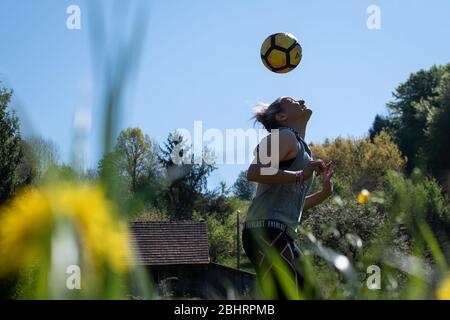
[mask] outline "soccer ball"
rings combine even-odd
[[[276,33],[266,38],[261,47],[261,58],[264,65],[270,70],[277,73],[286,73],[291,71],[298,66],[302,57],[302,49],[297,39],[292,34],[286,33]]]

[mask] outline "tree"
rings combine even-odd
[[[320,158],[327,162],[334,161],[335,175],[336,179],[344,184],[350,186],[352,192],[358,192],[362,189],[372,190],[379,186],[388,170],[400,171],[404,168],[405,160],[391,136],[387,133],[383,131],[376,136],[372,143],[368,137],[361,139],[348,139],[338,138],[333,141],[326,140],[323,144],[315,144],[311,145],[312,153],[315,158]]]
[[[230,215],[226,220],[218,219],[219,218],[212,216],[206,218],[208,229],[208,235],[209,251],[210,257],[213,262],[224,263],[231,257],[235,247],[234,244],[235,229],[234,224],[235,220],[230,218],[232,217]]]
[[[12,96],[12,91],[4,88],[0,86],[0,178],[0,205],[14,194],[17,181],[17,170],[21,162],[22,157],[21,136],[19,126],[19,118],[13,113],[8,112],[7,108]]]
[[[440,183],[450,194],[450,183],[448,178],[450,175],[450,149],[448,146],[448,139],[450,135],[450,85],[449,85],[442,101],[442,107],[436,115],[433,123],[431,123],[429,132],[430,134],[430,140],[433,144],[429,154],[430,162],[430,166],[434,175]]]
[[[139,183],[150,174],[152,174],[152,170],[154,167],[156,158],[152,153],[152,143],[148,136],[144,136],[143,132],[138,128],[129,128],[122,131],[119,135],[115,149],[115,151],[118,155],[119,166],[122,170],[122,174],[130,179],[131,189],[134,193],[137,191]]]
[[[47,169],[41,178],[43,180],[51,180],[57,177],[58,178],[64,180],[73,181],[79,179],[80,179],[81,176],[79,172],[77,172],[74,168],[67,164],[63,163],[61,164],[51,164]]]
[[[255,193],[256,189],[256,184],[253,182],[248,181],[247,176],[247,172],[242,170],[239,174],[237,179],[233,185],[233,191],[234,195],[243,200],[251,200]]]
[[[195,159],[193,154],[189,156],[189,147],[181,134],[176,131],[174,133],[170,133],[163,147],[160,151],[159,160],[166,172],[166,177],[169,185],[164,195],[166,205],[172,215],[176,219],[191,219],[194,210],[195,204],[201,197],[203,192],[206,191],[207,179],[211,172],[217,168],[207,159],[210,155],[207,149],[202,151],[202,159]]]
[[[120,178],[128,186],[130,191],[134,193],[139,191],[140,188],[149,183],[151,179],[157,175],[158,167],[157,158],[155,154],[153,143],[148,136],[143,134],[140,128],[129,128],[120,132],[115,146],[112,152],[104,156],[99,163],[99,172],[100,176],[107,174],[117,174]]]
[[[385,117],[377,114],[375,117],[372,127],[369,130],[369,134],[371,141],[374,141],[375,136],[382,132],[383,131],[387,131],[390,129],[390,125],[388,117]]]
[[[221,221],[223,221],[232,214],[233,208],[228,199],[225,195],[220,193],[218,189],[210,191],[209,190],[199,194],[197,200],[194,204],[195,209],[200,215],[202,217],[206,219],[210,216],[213,216]]]
[[[29,138],[23,139],[20,142],[22,154],[22,158],[19,166],[17,169],[17,186],[19,187],[35,183],[40,180],[43,179],[49,169],[57,167],[59,159],[59,153],[57,145],[50,139],[47,140],[39,137],[33,137]]]
[[[225,197],[229,195],[230,191],[230,189],[227,185],[225,181],[221,181],[219,184],[220,195]]]
[[[17,170],[18,185],[21,186],[28,185],[34,183],[39,176],[38,171],[38,166],[39,160],[31,145],[25,140],[21,140],[21,147],[23,156],[20,164]]]
[[[435,140],[448,139],[444,136],[439,137],[430,135],[431,125],[444,106],[442,103],[443,97],[450,82],[450,64],[443,66],[435,66],[428,70],[422,70],[412,74],[407,81],[399,85],[393,94],[395,100],[387,104],[389,114],[387,118],[383,118],[378,115],[375,119],[374,124],[370,131],[371,137],[384,130],[390,132],[393,136],[401,151],[408,159],[406,170],[410,173],[414,167],[420,167],[428,171],[434,171],[433,165],[430,161],[429,154],[433,151]]]
[[[34,154],[37,161],[36,166],[36,173],[38,178],[42,177],[51,166],[57,165],[60,159],[59,149],[55,142],[50,139],[46,139],[41,137],[34,136],[26,139],[27,144],[31,147],[31,150]]]

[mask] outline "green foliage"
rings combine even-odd
[[[138,212],[139,213],[134,216],[130,216],[129,219],[131,221],[169,221],[170,217],[168,213],[163,210],[158,208],[152,207],[148,205],[143,210]]]
[[[170,133],[165,143],[158,156],[160,162],[165,170],[168,187],[163,194],[165,205],[168,210],[172,214],[174,219],[190,219],[194,211],[196,203],[201,199],[202,195],[206,190],[208,175],[217,168],[209,161],[205,161],[208,157],[208,151],[204,150],[202,159],[195,159],[194,154],[189,155],[190,147],[186,145],[183,136],[177,132]]]
[[[17,171],[17,182],[18,186],[32,185],[36,185],[43,180],[47,179],[50,174],[48,171],[55,171],[55,169],[62,169],[66,166],[65,171],[71,170],[68,165],[63,165],[59,168],[59,153],[57,145],[51,140],[38,137],[33,137],[21,140],[22,159]],[[78,174],[68,174],[72,178]],[[62,175],[66,177],[67,175]]]
[[[226,196],[220,193],[216,190],[211,191],[207,191],[199,195],[197,200],[194,204],[196,212],[197,211],[204,217],[211,215],[213,215],[220,220],[223,221],[232,213],[233,209]]]
[[[138,128],[128,128],[120,132],[112,152],[106,155],[100,160],[99,167],[100,175],[103,175],[107,168],[113,170],[119,176],[121,181],[127,186],[129,191],[136,192],[144,185],[146,185],[159,174],[158,169],[157,157],[152,142],[148,136],[144,135],[142,131]]]
[[[419,225],[424,222],[430,227],[433,233],[438,239],[442,247],[450,249],[450,208],[447,196],[442,191],[436,181],[432,178],[428,178],[423,176],[419,169],[414,169],[411,179],[407,179],[398,173],[393,171],[388,173],[384,186],[387,201],[385,209],[395,214],[396,221],[406,226],[410,238],[419,232]],[[448,249],[443,252],[449,252]]]
[[[107,180],[114,176],[118,186],[121,210],[131,219],[149,218],[149,212],[155,211],[164,212],[164,217],[172,220],[181,219],[190,219],[195,208],[203,217],[213,214],[223,220],[232,212],[231,206],[228,202],[226,185],[222,185],[221,190],[206,190],[206,184],[207,178],[214,167],[204,161],[200,164],[194,163],[193,157],[186,157],[188,149],[181,136],[176,133],[170,134],[165,144],[165,148],[161,149],[157,143],[153,142],[137,128],[130,128],[121,132],[113,151],[105,155],[99,163],[99,175]],[[172,155],[178,152],[182,161],[178,162]]]
[[[233,196],[228,198],[228,201],[231,206],[233,211],[239,211],[240,213],[241,220],[245,218],[248,207],[250,205],[250,201],[246,200],[243,200],[237,197]]]
[[[434,179],[424,176],[417,168],[409,179],[397,171],[388,171],[378,189],[372,192],[367,203],[359,204],[356,200],[356,195],[336,196],[325,203],[304,212],[301,225],[302,230],[299,240],[304,244],[313,237],[318,246],[335,250],[350,258],[357,271],[364,276],[359,280],[364,283],[366,267],[370,265],[378,265],[382,270],[382,290],[374,291],[367,290],[355,291],[348,296],[342,286],[342,279],[337,271],[326,267],[327,263],[317,255],[313,261],[315,270],[320,270],[317,279],[324,290],[325,297],[332,298],[352,297],[365,298],[434,298],[433,286],[429,283],[436,283],[445,275],[450,258],[448,252],[450,252],[450,209],[448,200]]]
[[[204,219],[199,213],[193,213],[193,220],[204,220],[207,222],[208,230],[209,253],[212,262],[222,263],[223,261],[227,260],[236,253],[235,247],[236,227],[235,223],[236,218],[233,214],[229,216],[224,220],[214,215],[210,215]]]
[[[434,175],[446,189],[450,192],[449,178],[450,174],[450,149],[448,146],[448,139],[450,135],[450,83],[447,90],[440,103],[442,107],[437,110],[435,115],[430,124],[430,127],[428,131],[429,135],[429,139],[432,143],[432,147],[428,149],[429,151],[429,165]]]
[[[391,137],[388,133],[382,132],[374,138],[372,143],[369,138],[357,139],[348,139],[338,138],[333,141],[327,140],[322,144],[316,144],[310,145],[315,158],[319,158],[327,162],[334,161],[335,174],[338,192],[348,193],[348,186],[354,192],[358,192],[362,189],[374,190],[382,181],[383,177],[388,170],[394,170],[401,171],[405,163],[405,161]]]
[[[372,137],[384,130],[389,131],[394,137],[402,153],[408,158],[407,171],[411,172],[413,168],[418,167],[424,170],[429,170],[434,173],[444,165],[448,168],[448,158],[444,157],[446,150],[448,128],[444,123],[448,117],[448,111],[445,111],[448,105],[445,97],[450,81],[450,64],[443,66],[434,66],[428,70],[421,70],[410,75],[409,79],[398,86],[393,94],[395,100],[387,104],[389,115],[385,118],[377,116],[370,132]],[[437,144],[439,149],[434,149]]]
[[[20,164],[17,171],[18,181],[18,185],[21,186],[28,185],[36,183],[39,177],[39,173],[38,169],[39,165],[39,160],[38,156],[34,151],[32,146],[25,140],[21,140],[21,147],[23,156]]]
[[[302,229],[306,232],[301,236],[301,240],[305,242],[305,235],[309,232],[313,234],[322,244],[344,254],[348,257],[355,259],[362,251],[364,247],[369,245],[376,237],[381,229],[384,225],[386,218],[386,214],[377,206],[369,206],[358,204],[355,197],[351,198],[343,198],[336,196],[322,205],[312,208],[304,212],[301,225]]]
[[[236,236],[237,228],[236,224],[237,220],[237,214],[239,214],[240,228],[241,232],[244,223],[249,201],[245,201],[235,197],[228,197],[226,200],[227,205],[230,206],[229,212],[225,215],[214,212],[210,212],[206,215],[196,211],[193,215],[193,220],[205,220],[208,224],[208,233],[210,249],[210,254],[213,261],[232,267],[236,267]],[[242,247],[242,239],[241,242],[240,254],[241,264],[241,268],[251,272],[255,272],[251,264]],[[241,237],[241,233],[238,235]]]
[[[74,181],[80,177],[79,173],[73,168],[69,165],[65,164],[60,164],[62,165],[53,165],[48,169],[46,174],[44,178],[49,175],[53,174],[53,170],[58,175],[60,179],[65,180],[70,180]]]
[[[382,132],[382,131],[389,132],[389,118],[385,116],[380,115],[376,114],[372,127],[369,130],[369,135],[372,142],[374,141],[375,136]]]
[[[118,164],[121,177],[129,178],[130,182],[132,192],[137,191],[139,183],[151,176],[155,174],[156,162],[156,157],[152,152],[152,144],[148,136],[145,136],[139,128],[129,128],[124,130],[119,134],[115,148],[115,152],[119,155],[118,160]]]
[[[36,172],[37,178],[42,177],[50,167],[58,164],[60,156],[59,155],[59,150],[56,144],[50,139],[46,139],[39,137],[31,137],[27,139],[26,138],[26,142],[31,149],[31,153],[32,151],[36,160],[35,167],[36,165]]]
[[[17,182],[17,169],[19,168],[22,158],[21,138],[19,126],[19,119],[15,114],[8,111],[7,109],[13,92],[0,86],[0,178],[0,205],[14,195]]]
[[[142,132],[139,128],[128,128],[120,132],[115,145],[113,151],[105,155],[99,162],[99,175],[103,180],[108,181],[112,179],[116,182],[117,188],[120,195],[119,202],[122,212],[130,218],[134,217],[145,210],[145,206],[161,207],[158,199],[159,195],[165,187],[164,182],[162,168],[158,162],[157,153],[157,144],[151,141],[149,137]]]
[[[247,180],[247,172],[245,171],[241,171],[232,187],[234,195],[241,199],[246,200],[251,200],[254,195],[255,195],[256,189],[256,183]]]

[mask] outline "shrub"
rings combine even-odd
[[[206,218],[208,228],[208,232],[209,250],[211,261],[220,263],[225,260],[233,254],[234,250],[234,229],[229,218],[224,223],[218,218],[214,216],[210,216]]]
[[[359,192],[362,188],[372,190],[380,186],[383,180],[384,175],[390,170],[400,171],[404,168],[406,161],[402,156],[397,146],[393,141],[390,135],[386,132],[382,132],[375,137],[373,143],[368,136],[362,139],[348,139],[338,138],[333,141],[326,140],[323,144],[313,144],[311,147],[314,157],[319,158],[327,162],[334,161],[335,175],[342,185],[350,185],[352,192]]]
[[[410,179],[406,179],[403,175],[393,171],[388,172],[383,186],[386,193],[386,208],[396,220],[398,224],[403,225],[407,233],[410,238],[421,238],[419,229],[421,224],[426,223],[430,228],[437,240],[450,262],[449,248],[450,250],[450,207],[448,199],[434,178],[428,177],[424,177],[419,169],[414,169]]]
[[[303,212],[301,227],[305,232],[310,232],[325,246],[335,250],[344,254],[350,258],[356,259],[365,247],[370,245],[373,239],[375,239],[380,230],[384,225],[386,217],[385,213],[377,206],[360,205],[356,201],[356,197],[343,199],[336,195],[332,200]],[[299,237],[301,241],[306,240],[304,234]]]

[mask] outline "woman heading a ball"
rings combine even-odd
[[[307,289],[302,276],[301,265],[301,251],[294,241],[297,237],[297,228],[303,211],[321,203],[333,194],[333,185],[331,180],[333,173],[330,163],[326,165],[319,159],[314,160],[308,146],[304,141],[307,124],[312,114],[312,110],[308,108],[303,100],[295,100],[289,97],[279,97],[271,105],[259,105],[253,117],[271,133],[259,143],[255,153],[255,158],[248,169],[247,179],[258,183],[256,194],[248,210],[242,234],[244,250],[254,266],[256,271],[258,280],[266,298],[293,299],[298,298],[302,291]],[[322,177],[322,190],[309,196],[307,194],[313,182],[314,172]],[[290,288],[295,288],[294,292],[288,289],[290,283]],[[283,285],[288,283],[287,287]]]

